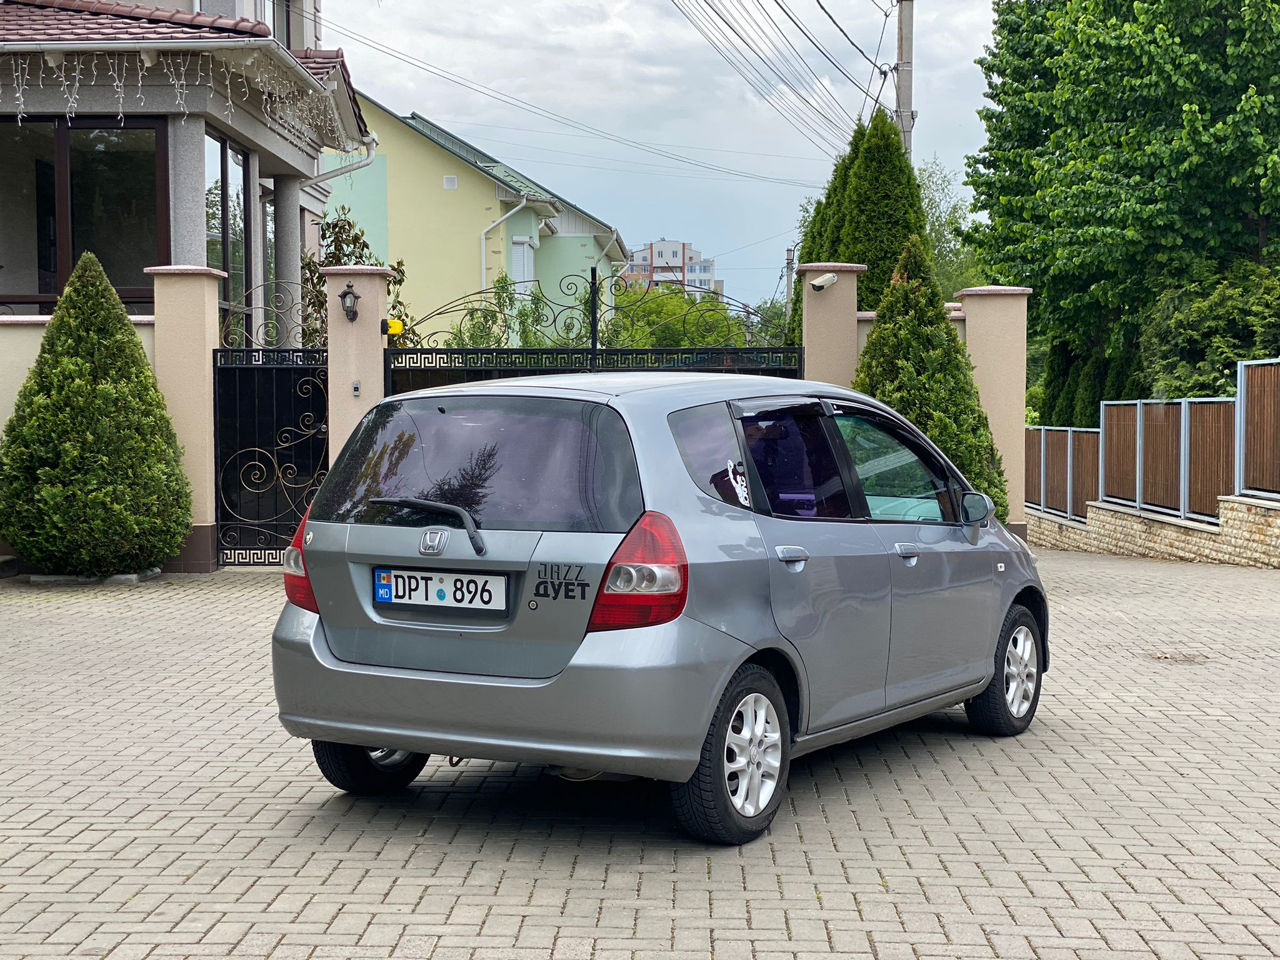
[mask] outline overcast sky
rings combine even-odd
[[[670,0],[625,0],[603,5],[582,0],[472,0],[468,3],[410,0],[323,0],[324,45],[345,49],[353,79],[360,90],[400,113],[418,111],[618,228],[630,246],[662,237],[692,242],[705,255],[716,257],[727,295],[752,302],[774,293],[802,200],[820,192],[834,162],[757,94],[694,29]],[[962,171],[964,156],[982,145],[982,129],[974,111],[982,104],[983,78],[973,62],[990,38],[990,0],[918,0],[916,10],[914,161],[937,157],[950,169]],[[880,63],[895,60],[896,16],[885,18],[888,0],[822,0],[851,40]],[[870,78],[872,67],[821,11],[816,0],[783,0],[842,67],[892,106],[893,84]],[[657,156],[577,130],[473,92],[395,57],[397,52],[609,133],[668,150],[678,158]],[[868,99],[787,22],[789,36],[833,99],[855,117]],[[747,179],[690,165],[685,158],[758,175],[813,184],[803,187]],[[767,10],[786,23],[777,0],[718,0],[720,6]],[[823,113],[848,128],[831,105]],[[381,51],[354,37],[352,32],[384,46]],[[815,123],[793,118],[813,136]],[[815,101],[823,95],[810,88],[805,95]]]

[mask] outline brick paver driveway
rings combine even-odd
[[[1280,953],[1280,573],[1051,553],[1041,561],[1054,615],[1054,661],[1034,728],[1017,741],[971,737],[958,709],[807,758],[792,767],[790,809],[782,809],[769,836],[741,850],[702,847],[679,836],[667,815],[663,787],[648,782],[568,784],[510,764],[432,763],[415,788],[388,802],[357,801],[335,793],[313,770],[305,743],[288,739],[274,721],[268,631],[280,604],[278,577],[243,572],[103,589],[52,589],[0,583],[0,956],[578,958],[987,957],[1265,957]]]

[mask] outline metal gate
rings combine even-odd
[[[552,294],[537,283],[519,284],[509,281],[453,301],[414,322],[385,353],[385,387],[387,395],[423,388],[503,377],[590,371],[652,370],[745,373],[795,378],[801,376],[801,348],[788,342],[785,318],[762,315],[751,306],[690,283],[629,284],[620,275],[601,279],[593,267],[589,277],[574,274],[562,278]]]
[[[236,306],[223,305],[221,348],[214,351],[215,516],[220,565],[278,564],[328,468],[327,414],[327,352],[322,324],[307,321],[307,293],[273,283],[268,290],[253,291]]]

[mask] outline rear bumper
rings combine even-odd
[[[463,757],[563,765],[681,782],[692,776],[717,701],[730,675],[752,651],[747,645],[697,621],[683,618],[658,627],[587,635],[567,667],[553,678],[533,680],[429,672],[346,663],[332,655],[319,617],[287,603],[273,632],[273,670],[280,720],[292,736]]]

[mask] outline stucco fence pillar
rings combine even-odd
[[[192,489],[191,533],[177,556],[164,566],[168,572],[211,572],[217,569],[216,500],[214,429],[214,382],[213,353],[219,346],[218,291],[224,272],[203,266],[174,265],[146,268],[154,281],[155,322],[154,327],[154,369],[183,453],[183,464]]]
[[[331,464],[366,412],[384,397],[384,353],[388,339],[382,332],[382,320],[387,317],[388,299],[387,282],[393,273],[382,266],[344,265],[322,268],[326,286],[328,346],[328,421],[329,455]],[[349,321],[339,298],[349,284],[358,296],[356,321]]]
[[[802,340],[804,356],[804,375],[808,379],[849,387],[856,371],[859,352],[858,331],[858,277],[868,269],[863,265],[839,263],[802,263],[796,269],[802,284]],[[827,274],[834,274],[837,280],[820,290],[813,290],[813,281]]]
[[[1003,464],[1009,503],[1008,527],[1026,539],[1027,523],[1024,502],[1025,479],[1026,359],[1027,301],[1032,289],[1023,287],[985,286],[961,290],[958,295],[963,318],[962,335],[974,366],[974,378]]]

